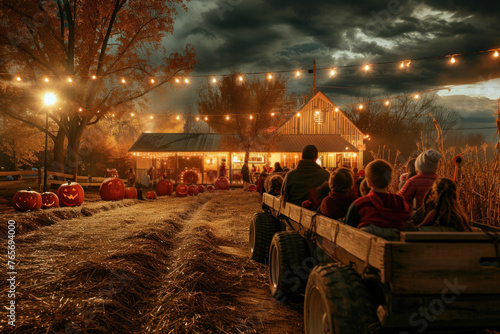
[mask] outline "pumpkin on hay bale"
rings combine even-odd
[[[187,185],[182,183],[180,184],[178,184],[176,188],[176,196],[179,197],[186,197],[188,194],[189,190]]]
[[[208,192],[212,192],[215,191],[215,187],[212,185],[207,185],[207,190]]]
[[[200,193],[204,193],[205,191],[205,187],[202,185],[198,185],[198,192]]]
[[[60,203],[60,205],[65,206],[71,207],[75,206],[79,206],[83,203],[84,199],[84,191],[81,185],[75,182],[68,181],[66,184],[62,184],[59,188],[57,193]]]
[[[102,200],[107,201],[114,201],[123,200],[125,197],[125,186],[122,180],[118,178],[106,178],[101,184],[99,192]]]
[[[42,201],[42,205],[41,208],[44,209],[55,208],[59,207],[59,199],[57,195],[55,193],[51,192],[45,192],[41,194]]]
[[[23,212],[28,211],[32,211],[40,209],[42,206],[42,198],[39,193],[35,191],[31,191],[31,187],[26,190],[21,190],[16,193],[13,198],[12,202],[15,210]]]
[[[171,196],[173,192],[173,183],[169,180],[163,179],[161,180],[160,180],[156,186],[156,190],[157,196]]]
[[[220,177],[216,180],[215,185],[215,189],[218,190],[229,190],[229,181],[227,177]]]
[[[197,186],[195,185],[190,185],[188,188],[188,194],[191,196],[197,196],[199,191]]]
[[[155,199],[157,198],[157,194],[153,191],[148,191],[146,195],[146,198],[149,199]]]
[[[137,190],[135,187],[129,187],[125,188],[125,198],[130,199],[134,199],[138,197]]]

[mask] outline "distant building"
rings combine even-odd
[[[318,91],[312,98],[295,113],[277,130],[277,143],[272,150],[257,152],[250,152],[249,161],[249,167],[253,165],[261,171],[266,164],[273,166],[275,162],[280,162],[281,166],[295,167],[301,158],[301,153],[304,146],[312,144],[318,148],[319,152],[318,164],[328,168],[336,167],[345,165],[359,168],[363,165],[364,135],[354,124],[326,95]],[[189,170],[197,172],[199,176],[199,183],[213,183],[223,163],[232,183],[239,183],[241,179],[240,172],[244,160],[245,150],[228,151],[224,148],[223,141],[224,135],[204,133],[197,134],[175,133],[143,133],[129,150],[136,156],[136,168],[139,179],[151,166],[155,167],[155,179],[163,176],[177,180],[182,180],[182,174]]]

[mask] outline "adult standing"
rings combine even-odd
[[[131,167],[129,171],[128,180],[128,186],[130,187],[134,187],[136,180],[136,175],[133,167]]]
[[[225,177],[226,175],[226,171],[225,160],[222,160],[219,172],[219,177]]]
[[[284,180],[281,192],[281,201],[301,205],[303,201],[307,199],[311,190],[321,185],[325,182],[329,180],[330,173],[315,162],[318,158],[318,149],[313,145],[307,145],[302,152],[302,160],[299,161],[297,168],[287,173]]]
[[[244,191],[248,190],[249,185],[250,181],[250,172],[248,166],[248,162],[245,162],[241,170],[243,182],[243,189]]]

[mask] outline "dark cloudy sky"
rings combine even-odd
[[[439,91],[440,101],[460,113],[462,127],[494,127],[496,99],[500,98],[500,57],[494,59],[492,52],[475,55],[457,56],[455,65],[450,64],[448,59],[414,60],[406,71],[399,69],[398,64],[376,65],[366,74],[360,66],[367,63],[387,62],[409,59],[428,58],[500,48],[500,32],[498,20],[500,5],[499,1],[439,0],[421,1],[373,0],[343,1],[321,0],[191,0],[188,4],[188,12],[180,14],[176,21],[174,35],[165,41],[175,51],[190,42],[196,49],[198,64],[194,74],[203,75],[227,74],[234,68],[246,72],[310,69],[314,58],[319,68],[339,67],[335,77],[330,78],[328,71],[319,71],[317,85],[339,105],[367,90],[381,96],[422,91],[444,86],[459,85],[448,91]],[[187,103],[196,103],[196,90],[204,79],[195,79],[192,85],[181,89],[167,99],[165,108],[181,111]],[[303,93],[312,86],[312,75],[304,74],[297,80],[292,72],[289,76],[289,90]],[[481,130],[491,141],[495,129]],[[341,66],[360,65],[359,67],[341,68]]]

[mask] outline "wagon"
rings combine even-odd
[[[500,232],[491,227],[483,226],[483,232],[400,232],[400,241],[390,241],[346,225],[338,221],[293,204],[280,205],[279,198],[264,193],[262,212],[255,213],[250,224],[250,250],[252,259],[269,265],[268,272],[271,294],[282,302],[304,298],[304,312],[305,332],[310,334],[321,333],[378,333],[382,328],[406,329],[421,333],[430,328],[499,328],[500,321]]]

